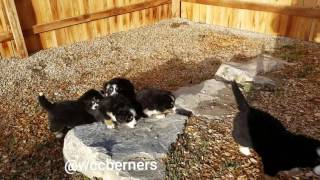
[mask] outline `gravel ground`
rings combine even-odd
[[[310,67],[316,60],[319,64],[319,44],[305,42],[283,38],[278,38],[240,31],[232,30],[210,25],[200,24],[178,19],[163,21],[157,24],[125,32],[116,33],[109,36],[85,42],[80,42],[67,46],[40,51],[26,59],[0,59],[0,156],[0,179],[21,178],[53,179],[70,178],[77,179],[79,176],[69,176],[64,173],[64,166],[62,154],[62,141],[54,138],[47,129],[46,115],[39,106],[36,100],[38,92],[43,92],[52,100],[74,99],[90,88],[100,88],[104,81],[117,76],[122,76],[131,79],[139,90],[146,85],[170,90],[174,90],[182,86],[198,83],[204,80],[213,78],[215,72],[221,62],[233,60],[242,60],[267,52],[281,57],[286,60],[299,61],[307,56],[310,61],[301,61],[300,65],[307,68],[298,76],[304,80],[319,69]],[[192,126],[201,124],[205,127],[221,129],[224,139],[220,142],[229,142],[230,147],[237,148],[229,135],[231,125],[229,120],[218,123],[212,123],[193,118],[188,122],[186,130],[190,128],[197,132],[203,131],[202,128]],[[207,168],[214,168],[202,176],[219,178],[240,175],[243,170],[239,171],[232,176],[233,171],[226,173],[225,169],[214,165],[213,160]],[[256,104],[262,108],[270,109],[266,102],[273,102],[272,96],[279,91],[266,95],[256,95]],[[313,127],[300,131],[318,138],[320,133],[312,130],[319,130],[319,116],[316,121],[306,124]],[[253,173],[252,178],[258,177],[261,172],[258,167],[252,164],[260,164],[256,161],[242,164],[248,164],[249,172]],[[169,169],[169,174],[178,174],[180,178],[186,178],[191,173],[193,168],[188,168],[189,173],[179,173],[179,169]],[[304,127],[295,115],[291,113],[289,106],[286,112],[292,117],[289,124],[293,124],[297,118],[297,127]],[[238,164],[227,163],[228,157],[218,161],[227,168],[237,169]],[[209,149],[203,148],[199,150],[190,152],[211,155]],[[179,156],[178,150],[174,151],[176,160],[183,162],[184,157]],[[215,143],[216,138],[212,138],[210,142],[214,146],[220,147],[224,144]],[[319,87],[319,83],[313,86],[313,81],[306,81],[312,88]],[[319,104],[314,104],[306,107],[316,110]],[[285,100],[292,105],[300,101]],[[287,72],[290,76],[283,79],[292,79],[293,73]],[[185,143],[181,143],[176,147],[184,148]],[[293,94],[290,98],[297,98],[298,90],[297,94]],[[237,157],[237,162],[241,163],[241,157]],[[184,137],[188,135],[187,131],[179,140]],[[191,154],[189,158],[198,157]],[[310,90],[312,95],[317,92]],[[312,77],[316,80],[319,76]],[[320,102],[316,98],[314,102]],[[318,117],[312,114],[312,118]],[[274,107],[271,112],[278,108]],[[309,63],[307,67],[304,63]],[[275,101],[280,102],[280,98]],[[201,133],[201,138],[205,135]]]

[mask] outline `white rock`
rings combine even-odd
[[[292,63],[288,63],[279,59],[273,57],[268,55],[261,55],[245,63],[237,63],[231,62],[223,64],[220,66],[215,75],[220,78],[230,81],[235,80],[239,83],[248,82],[253,82],[259,84],[270,84],[274,85],[274,82],[266,77],[258,76],[258,74],[272,71],[277,70],[281,68],[285,65],[293,65]]]

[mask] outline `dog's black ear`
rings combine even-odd
[[[107,81],[103,83],[102,89],[105,90],[107,86],[109,83],[109,81]]]

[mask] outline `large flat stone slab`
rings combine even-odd
[[[183,132],[184,125],[187,117],[174,114],[170,114],[164,119],[142,119],[133,130],[125,127],[121,127],[118,129],[107,129],[105,125],[101,123],[97,123],[86,125],[76,127],[68,132],[64,140],[63,154],[66,161],[75,164],[72,169],[82,173],[90,178],[97,177],[109,180],[116,179],[163,179],[165,174],[165,167],[161,159],[165,157],[170,147],[170,145],[176,141],[177,135]],[[130,170],[132,171],[103,168],[102,169],[92,168],[86,168],[86,169],[74,167],[85,164],[99,164],[108,162],[125,162],[140,161],[144,162],[151,161],[156,162],[157,170],[150,170],[150,165],[148,170]]]
[[[233,97],[230,95],[230,91],[226,84],[220,81],[214,80],[216,79],[212,79],[203,82],[199,84],[193,86],[180,88],[174,93],[177,98],[176,101],[176,106],[192,111],[195,116],[204,117],[210,119],[220,119],[222,114],[226,114],[228,103],[229,102],[233,101]]]

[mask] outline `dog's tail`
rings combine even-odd
[[[249,107],[250,107],[241,91],[238,86],[236,82],[237,81],[233,81],[231,82],[232,88],[232,89],[236,102],[238,106],[238,109],[241,111],[245,111],[249,109]]]
[[[54,106],[54,104],[49,101],[44,95],[43,93],[39,93],[38,99],[39,103],[45,110],[50,111]]]
[[[175,110],[174,110],[176,114],[183,115],[184,116],[191,117],[193,115],[192,111],[187,110],[182,108],[175,108]]]
[[[313,170],[316,175],[320,175],[320,165],[319,165],[315,167],[314,168]],[[320,159],[320,147],[318,147],[317,150],[317,154],[319,157]],[[319,159],[319,161],[320,161],[320,160]]]

